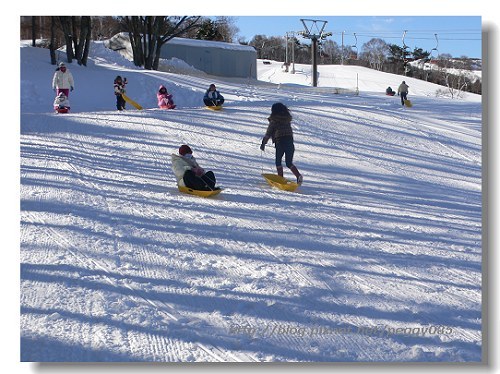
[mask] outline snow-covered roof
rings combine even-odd
[[[176,37],[167,42],[167,44],[183,45],[187,46],[200,47],[205,47],[226,49],[237,50],[254,51],[255,49],[251,46],[224,42],[192,39]]]

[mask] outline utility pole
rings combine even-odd
[[[287,55],[286,59],[286,63],[288,63],[288,48],[289,38],[291,35],[292,45],[292,69],[291,73],[294,74],[295,74],[295,61],[294,57],[295,45],[295,35],[299,33],[299,32],[292,31],[288,31],[287,33],[286,31],[286,55]],[[287,70],[286,70],[288,73],[288,66],[287,64]]]
[[[285,68],[285,72],[288,72],[288,65],[289,67],[288,58],[288,31],[285,36]]]
[[[344,49],[344,35],[345,31],[342,31],[342,36],[341,40],[342,46],[341,61],[341,65],[344,65],[344,52],[345,54]]]
[[[313,87],[317,87],[317,48],[318,40],[322,40],[329,36],[333,33],[324,33],[323,31],[328,21],[315,20],[307,19],[301,19],[305,29],[305,31],[300,34],[305,38],[311,39],[312,45],[311,44],[312,58],[312,83]],[[307,26],[306,21],[311,23],[310,27]],[[318,28],[318,22],[322,26]],[[313,28],[315,28],[316,33],[315,34]]]
[[[402,49],[403,60],[404,76],[408,75],[407,74],[407,64],[406,53],[407,55],[406,49],[410,48],[405,44],[405,40],[406,34],[408,31],[409,30],[404,30],[402,41],[403,46]]]

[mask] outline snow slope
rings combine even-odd
[[[297,75],[283,73],[278,63],[259,66],[259,81],[145,71],[96,43],[88,67],[69,65],[77,83],[71,95],[72,113],[58,116],[50,111],[54,95],[50,87],[53,70],[47,50],[21,46],[21,361],[247,361],[346,361],[350,362],[481,361],[481,97],[469,94],[464,100],[434,99],[435,85],[408,79],[413,109],[401,107],[397,98],[383,95],[388,84],[396,88],[402,77],[354,67],[325,67],[320,70],[320,90],[308,87],[308,66],[301,66]],[[266,185],[260,174],[273,171],[273,149],[258,150],[272,103],[282,101],[292,109],[296,146],[295,163],[304,175],[304,185],[295,193],[281,192]],[[224,190],[217,198],[205,199],[178,193],[170,166],[170,155],[183,143],[190,144],[203,168],[213,170]],[[128,94],[147,109],[114,111],[113,79],[118,74],[129,78]],[[216,83],[227,100],[223,112],[212,112],[201,107],[201,96],[210,83]],[[170,112],[156,109],[155,90],[165,83],[179,108]],[[360,96],[329,94],[328,86],[351,88],[358,72]]]

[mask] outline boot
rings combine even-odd
[[[302,184],[303,178],[299,171],[298,170],[295,165],[292,165],[290,168],[290,169],[297,179],[297,182],[299,185]]]
[[[281,177],[283,177],[283,167],[281,166],[277,166],[277,174]]]

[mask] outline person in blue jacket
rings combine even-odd
[[[211,84],[208,89],[205,93],[203,100],[206,106],[221,106],[224,102],[224,98],[216,88],[215,84]]]

